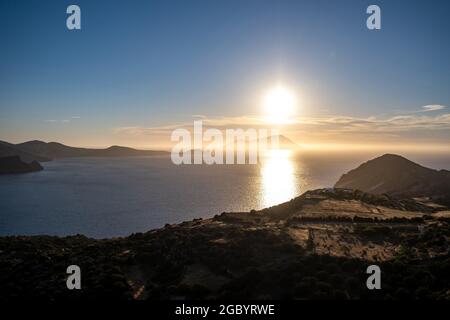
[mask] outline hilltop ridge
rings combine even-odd
[[[424,167],[399,155],[389,154],[384,155],[368,161],[356,168],[343,175],[334,186],[337,188],[343,188],[356,189],[375,194],[381,194],[385,193],[397,197],[429,197],[443,201],[450,199],[450,172],[446,170],[436,170]]]
[[[35,140],[14,145],[19,149],[36,155],[47,157],[51,159],[78,157],[113,157],[118,156],[122,157],[133,156],[141,156],[150,155],[165,154],[168,152],[149,150],[141,150],[120,146],[113,146],[103,149],[82,148],[66,146],[66,145],[56,142],[46,142]]]

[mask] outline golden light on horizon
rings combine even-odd
[[[266,95],[264,99],[264,107],[268,122],[280,124],[287,123],[292,115],[294,115],[295,109],[296,100],[293,94],[285,86],[278,85],[278,86],[270,90]]]

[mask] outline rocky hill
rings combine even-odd
[[[19,156],[22,161],[29,163],[33,161],[43,162],[46,161],[50,161],[51,159],[47,157],[39,155],[34,154],[26,151],[19,148],[15,145],[7,142],[1,141],[0,142],[0,158],[14,156]]]
[[[44,157],[52,159],[79,157],[118,157],[139,156],[143,156],[163,154],[167,154],[168,153],[163,151],[143,150],[139,150],[131,148],[118,146],[113,146],[103,149],[80,148],[67,146],[61,143],[53,142],[46,143],[41,141],[35,140],[15,145],[19,150]]]
[[[441,199],[450,197],[450,172],[446,170],[435,170],[424,167],[398,155],[386,154],[385,155],[369,161],[361,165],[357,168],[343,175],[335,185],[336,188],[343,188],[356,189],[375,194],[388,194],[399,197],[431,197],[435,199]]]

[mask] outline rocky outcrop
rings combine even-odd
[[[21,160],[20,156],[12,156],[0,158],[0,174],[9,174],[24,173],[38,171],[43,170],[43,167],[36,161],[32,161],[31,163],[27,163]]]
[[[335,185],[336,188],[340,188],[355,189],[374,194],[387,194],[399,197],[422,197],[443,198],[450,196],[450,172],[446,170],[436,170],[424,167],[405,158],[397,155],[389,154],[384,155],[369,161],[361,165],[357,168],[343,175]]]

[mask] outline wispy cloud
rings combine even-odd
[[[73,120],[81,119],[81,117],[79,116],[73,116],[71,117],[69,118],[71,119],[50,119],[44,120],[44,122],[53,123],[68,123],[72,121]]]
[[[415,142],[431,140],[447,144],[450,136],[450,114],[443,114],[434,116],[417,113],[401,115],[380,117],[375,116],[367,117],[338,116],[318,117],[300,117],[294,118],[287,124],[283,125],[282,131],[286,133],[289,137],[296,138],[300,141],[345,141],[349,142],[364,141],[384,141],[388,140],[398,142],[410,139]],[[204,130],[210,127],[223,130],[229,128],[271,128],[265,118],[258,116],[244,116],[240,117],[202,117]],[[116,134],[136,137],[169,136],[174,129],[181,128],[192,129],[193,122],[187,122],[155,127],[141,127],[137,126],[114,128]]]
[[[442,110],[447,108],[446,106],[437,104],[431,104],[433,105],[429,105],[423,106],[421,111],[419,112],[426,112]]]
[[[71,121],[67,119],[47,119],[49,120],[44,120],[45,122],[52,123],[68,123]]]

